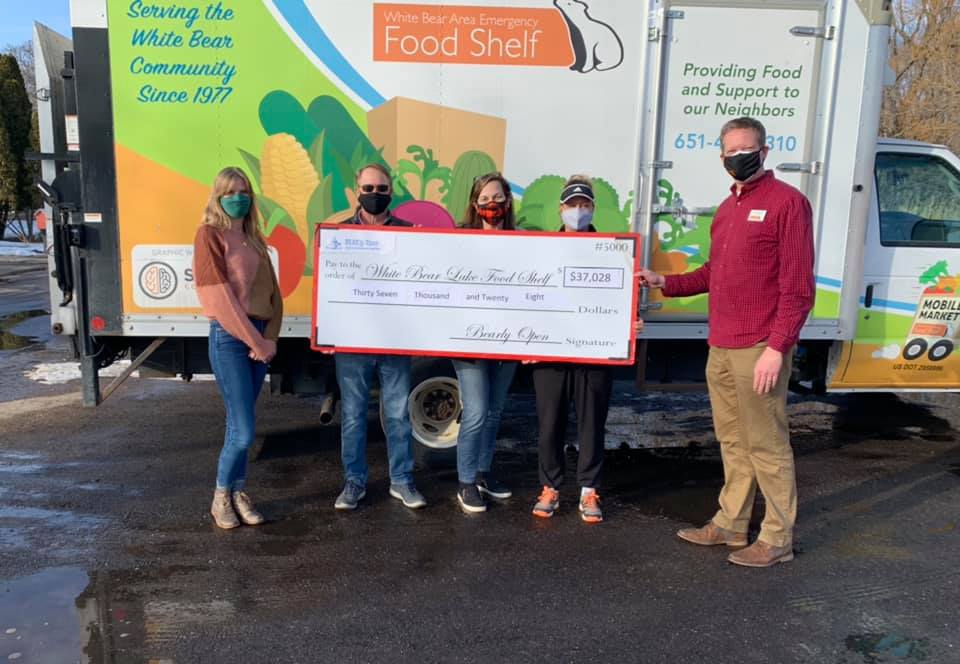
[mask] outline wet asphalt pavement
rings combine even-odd
[[[320,427],[316,400],[265,395],[259,409],[260,437],[251,457],[249,489],[270,521],[261,527],[218,532],[207,515],[222,431],[223,409],[213,383],[132,379],[98,410],[81,409],[77,382],[45,387],[22,376],[39,363],[69,359],[67,345],[20,333],[43,333],[34,316],[12,323],[10,264],[0,259],[0,330],[30,341],[0,351],[0,661],[39,662],[809,662],[839,664],[893,662],[960,662],[958,531],[960,504],[960,396],[794,398],[790,408],[798,469],[800,509],[795,562],[766,570],[743,569],[725,563],[726,551],[691,546],[675,539],[676,528],[710,519],[722,477],[705,395],[635,394],[629,383],[618,384],[610,435],[629,438],[629,429],[647,426],[702,445],[680,452],[609,451],[603,492],[606,523],[589,527],[577,518],[574,488],[563,493],[560,514],[545,522],[529,512],[538,491],[531,395],[521,393],[512,400],[502,424],[499,474],[514,487],[514,499],[492,503],[487,514],[466,517],[455,504],[456,472],[440,460],[423,459],[415,477],[429,507],[412,513],[387,495],[384,442],[371,412],[369,496],[354,514],[332,509],[341,482],[337,428]],[[43,308],[43,291],[15,301],[16,312]],[[37,285],[46,283],[29,271],[16,283]]]

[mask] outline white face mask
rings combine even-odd
[[[576,207],[574,208],[566,208],[561,211],[561,217],[566,228],[572,231],[582,231],[587,229],[591,224],[593,217],[593,211],[585,208]]]

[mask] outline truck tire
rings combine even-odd
[[[411,388],[408,404],[413,440],[415,459],[418,465],[431,467],[454,465],[456,458],[456,448],[461,416],[461,406],[458,383],[452,364],[449,359],[439,358],[414,359],[411,380]],[[385,425],[381,406],[381,426]]]
[[[954,350],[954,344],[949,340],[943,339],[932,345],[928,353],[928,357],[931,361],[936,362],[946,359]]]
[[[905,344],[902,355],[904,359],[910,361],[914,360],[922,356],[927,349],[928,345],[925,339],[917,338]]]

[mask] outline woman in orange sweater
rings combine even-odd
[[[197,293],[205,315],[210,318],[209,357],[226,410],[226,433],[219,461],[211,513],[217,526],[228,530],[243,524],[256,526],[264,521],[244,490],[248,451],[255,434],[255,405],[270,362],[276,354],[282,315],[282,300],[277,280],[259,224],[253,193],[249,180],[241,169],[229,167],[218,174],[195,239],[194,270]]]

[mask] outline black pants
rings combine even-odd
[[[605,427],[612,388],[612,370],[608,367],[593,365],[578,365],[542,364],[534,367],[533,371],[539,426],[539,472],[541,484],[556,488],[562,483],[565,470],[565,439],[569,405],[572,400],[576,407],[579,450],[577,477],[580,486],[598,488],[603,460]]]

